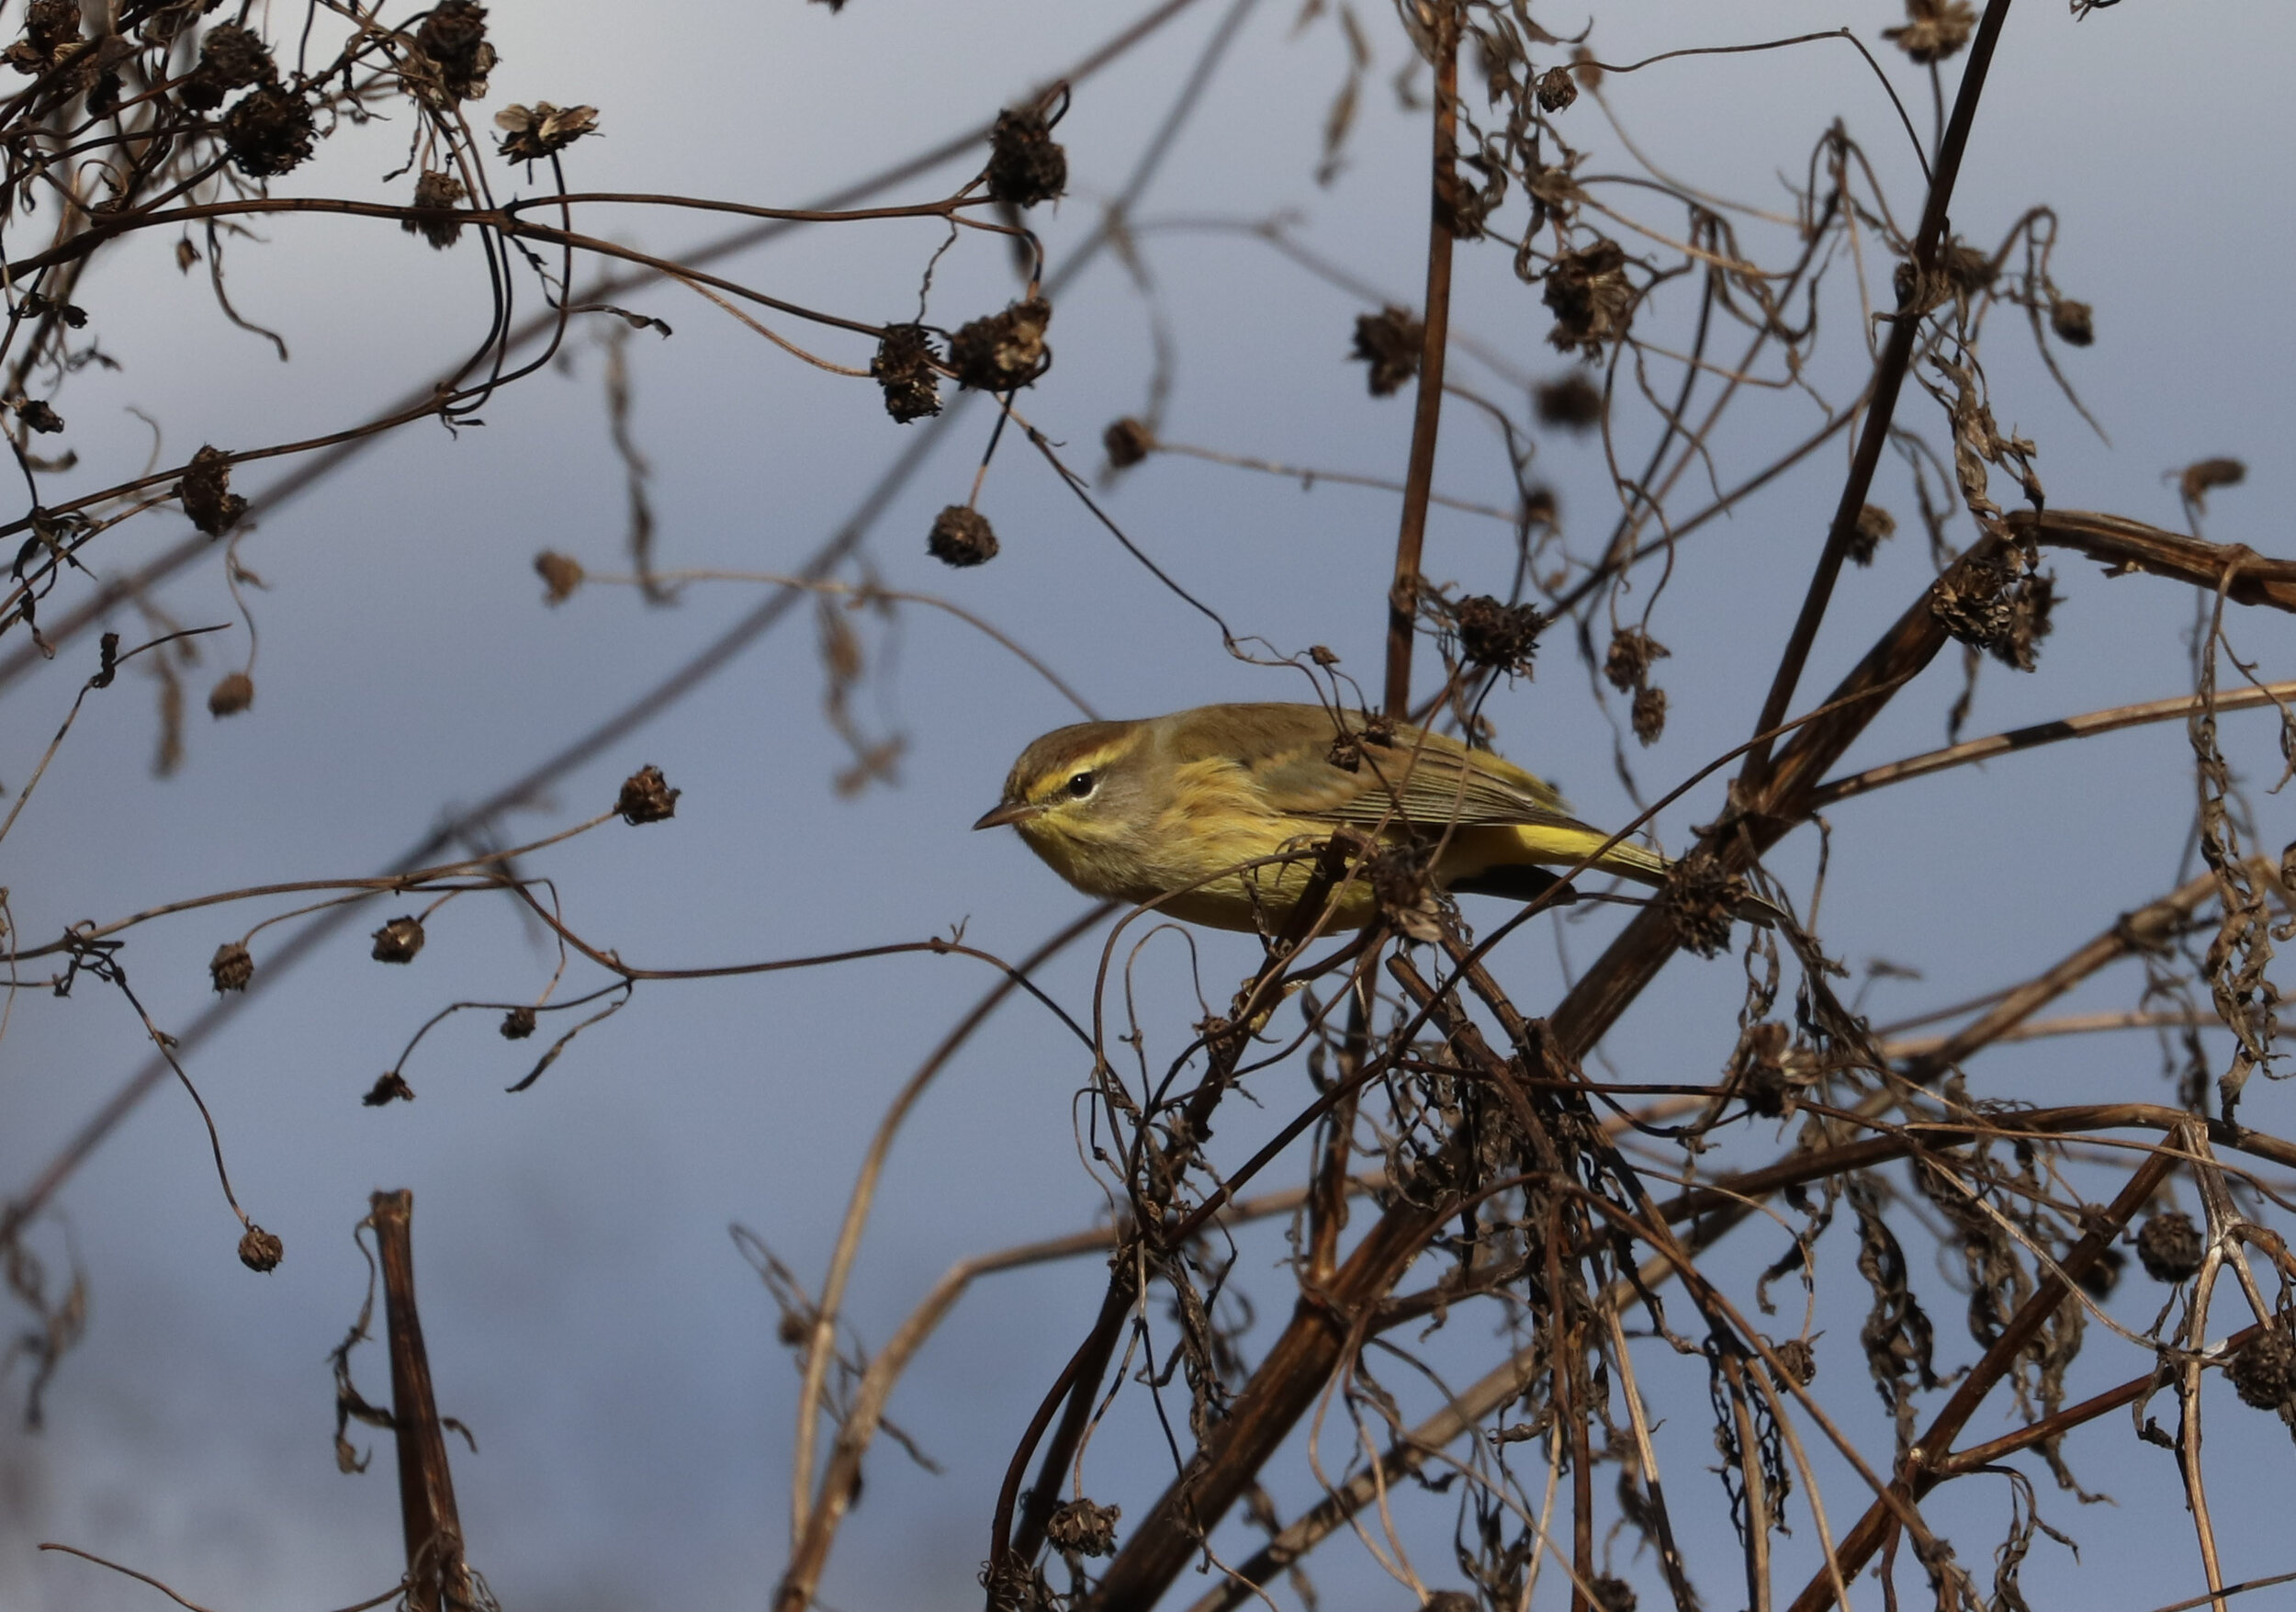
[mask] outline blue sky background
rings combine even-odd
[[[656,987],[579,1041],[532,1091],[506,1096],[535,1046],[496,1037],[489,1014],[435,1031],[407,1069],[420,1100],[379,1111],[356,1099],[437,1008],[459,998],[532,996],[552,962],[505,904],[463,901],[405,969],[369,962],[365,935],[411,903],[386,902],[197,1051],[241,1201],[286,1240],[286,1263],[247,1275],[196,1115],[179,1089],[159,1091],[81,1171],[34,1244],[90,1284],[89,1330],[47,1401],[48,1427],[0,1431],[0,1599],[11,1607],[147,1606],[152,1592],[30,1547],[62,1539],[161,1576],[215,1608],[340,1606],[382,1589],[400,1549],[388,1444],[372,1472],[340,1476],[326,1358],[365,1290],[352,1229],[377,1188],[415,1191],[418,1269],[441,1406],[473,1427],[456,1482],[473,1557],[507,1606],[756,1606],[785,1553],[793,1370],[731,1222],[817,1281],[862,1148],[884,1104],[944,1030],[994,979],[952,957]],[[18,931],[33,939],[159,901],[282,879],[366,874],[484,798],[751,609],[745,584],[695,586],[673,608],[593,586],[556,610],[541,604],[532,556],[546,546],[616,570],[625,519],[593,330],[552,371],[504,392],[478,428],[395,434],[264,523],[241,549],[264,583],[253,712],[221,724],[198,697],[247,645],[242,629],[206,639],[191,674],[190,754],[165,782],[151,777],[152,685],[132,674],[95,698],[0,854]],[[2043,373],[2009,310],[1986,349],[1995,411],[2033,439],[2051,500],[2180,524],[2172,471],[2218,454],[2245,460],[2246,485],[2216,495],[2208,535],[2288,554],[2295,17],[2262,1],[2073,18],[2029,3],[2011,15],[1954,209],[1956,228],[1988,247],[2036,203],[2064,220],[2055,277],[2094,304],[2099,340],[2064,361],[2111,443],[2097,440]],[[970,835],[1019,748],[1074,716],[1062,698],[980,635],[926,609],[861,627],[872,671],[855,707],[906,741],[897,784],[839,799],[847,757],[823,719],[818,630],[809,606],[641,733],[565,780],[547,806],[509,821],[523,839],[608,806],[643,761],[685,790],[671,823],[615,825],[545,854],[570,922],[631,963],[724,964],[947,933],[1016,957],[1081,908],[1011,836]],[[1300,239],[1397,301],[1419,300],[1424,132],[1390,82],[1406,60],[1393,18],[1362,16],[1375,56],[1337,180],[1313,179],[1324,109],[1345,74],[1335,26],[1277,3],[1246,17],[1134,218],[1176,363],[1164,431],[1170,439],[1289,463],[1400,476],[1409,399],[1371,400],[1344,357],[1361,299],[1304,273],[1249,236],[1203,228],[1281,213]],[[635,25],[625,8],[502,0],[487,108],[545,99],[600,107],[601,134],[568,153],[580,188],[796,204],[959,131],[1118,27],[1113,6],[732,4]],[[295,361],[227,324],[156,236],[117,252],[82,296],[118,371],[80,376],[60,403],[93,489],[165,453],[332,428],[427,381],[484,326],[477,254],[435,253],[387,223],[267,219],[230,268],[236,305],[283,334]],[[2178,880],[2191,768],[2174,723],[1903,786],[1834,812],[1824,938],[1854,971],[1884,957],[1922,973],[1872,992],[1880,1020],[2033,973]],[[650,289],[629,300],[675,329],[628,343],[663,566],[793,569],[846,519],[917,430],[885,420],[874,388],[802,366],[690,296]],[[1201,617],[1160,589],[1009,439],[985,487],[1005,554],[953,574],[924,553],[942,504],[962,501],[989,423],[974,407],[939,443],[862,548],[887,585],[933,591],[989,617],[1112,716],[1221,699],[1300,697],[1296,673],[1241,665]],[[957,1258],[1093,1223],[1105,1207],[1077,1155],[1078,1047],[1041,1009],[1013,1004],[942,1075],[892,1157],[849,1313],[865,1342],[880,1342]],[[823,1590],[835,1606],[966,1604],[1011,1440],[1097,1306],[1094,1260],[992,1278],[957,1310],[895,1398],[892,1414],[948,1470],[921,1473],[884,1447]],[[1160,457],[1098,490],[1150,554],[1246,635],[1329,647],[1376,682],[1395,502]],[[1832,506],[1845,445],[1684,544],[1654,626],[1672,711],[1663,741],[1631,759],[1652,796],[1745,737]],[[1783,209],[1808,152],[1837,116],[1914,218],[1919,173],[1871,73],[1845,43],[1676,63],[1612,81],[1609,107],[1658,165],[1728,197]],[[2185,591],[2060,558],[2065,603],[2031,677],[1987,668],[1969,731],[1978,733],[2189,688]],[[2093,1510],[2043,1486],[2084,1553],[2038,1549],[2025,1583],[2035,1602],[2141,1607],[2197,1593],[2170,1460],[2115,1417],[2068,1455],[2119,1509]],[[17,998],[0,1049],[0,1192],[14,1193],[145,1054],[116,998]],[[1205,3],[1080,91],[1062,133],[1070,196],[1033,220],[1058,267],[1092,232],[1226,8]],[[1055,366],[1022,403],[1070,462],[1095,473],[1109,420],[1143,405],[1151,322],[1137,285],[1100,256],[1061,299]],[[802,232],[721,269],[794,301],[874,320],[906,315],[937,232],[889,222]],[[1566,643],[1550,643],[1536,677],[1492,702],[1502,749],[1557,779],[1591,821],[1633,810],[1613,769],[1611,726]],[[1867,42],[1926,126],[1927,84],[1882,45],[1897,7],[1660,4],[1595,8],[1593,47],[1608,61],[1835,26]],[[1730,1051],[1738,969],[1685,957],[1604,1054],[1626,1078],[1709,1079]],[[2274,1521],[2290,1447],[2271,1420],[2211,1388],[2212,1495],[2235,1579],[2290,1563]],[[2032,1103],[2167,1097],[2150,1038],[2039,1042],[1989,1054],[1971,1072],[1978,1094]],[[1845,581],[1803,688],[1815,700],[1930,573],[1901,467],[1885,466],[1900,537]],[[1696,1363],[1649,1362],[1712,1605],[1734,1605]],[[146,1006],[179,1027],[205,1005],[211,951],[276,907],[199,913],[138,930],[125,956]],[[1563,370],[1535,289],[1517,283],[1504,248],[1462,248],[1456,320],[1537,377]],[[1863,1302],[1838,1226],[1822,1290],[1821,1390],[1869,1451],[1887,1450],[1854,1342]],[[94,659],[75,645],[0,703],[0,783],[19,789]],[[1135,1392],[1095,1447],[1095,1497],[1137,1517],[1168,1469]],[[1500,956],[1526,1008],[1557,996],[1618,920],[1526,930]],[[1540,438],[1537,473],[1581,550],[1613,510],[1599,445]],[[1949,658],[1897,700],[1852,753],[1860,766],[1939,744],[1958,681]],[[350,130],[280,191],[381,195],[402,130]],[[1426,570],[1472,592],[1503,588],[1506,529],[1438,511]],[[1195,1017],[1187,955],[1161,936],[1139,964],[1149,1054],[1170,1056]],[[1715,445],[1726,484],[1818,417],[1806,398],[1750,400]],[[2268,720],[2228,718],[2225,749],[2257,785],[2266,847],[2296,838]],[[967,242],[939,271],[934,317],[951,326],[1015,294],[993,243]],[[1462,409],[1449,421],[1440,490],[1507,497],[1494,437]],[[1314,1565],[1327,1608],[1404,1603],[1358,1545],[1337,1540]],[[1302,1099],[1296,1065],[1222,1122],[1222,1157],[1244,1158]],[[676,254],[719,225],[664,209],[600,209],[598,232]],[[1854,305],[1837,298],[1812,385],[1851,396],[1864,370]],[[236,621],[218,564],[172,583],[159,603],[186,624]],[[1998,1485],[1940,1503],[1974,1570],[2007,1505]],[[1262,1298],[1262,1345],[1281,1320],[1276,1229],[1243,1239],[1239,1274]],[[2296,675],[2286,620],[2245,612],[2233,624],[2267,678]],[[1203,988],[1215,1001],[1252,969],[1242,936],[1197,938]],[[171,513],[125,526],[102,552],[124,570],[181,535]],[[1476,1316],[1428,1345],[1470,1376],[1495,1357]],[[1957,1299],[1925,1268],[1942,1355],[1971,1358]],[[1456,1584],[1435,1500],[1412,1549],[1435,1587]],[[2085,1368],[2102,1387],[2149,1358],[2097,1332]],[[1714,814],[1717,782],[1660,819],[1671,848]],[[1089,949],[1044,977],[1079,1011],[1092,990]],[[1570,127],[1619,172],[1627,164],[1590,98]],[[2068,1008],[2133,1001],[2133,971],[2108,974]],[[2259,1084],[2243,1117],[2285,1133],[2287,1095]],[[1814,869],[1814,837],[1773,860],[1798,898]],[[2141,1328],[2159,1301],[2133,1277],[2117,1313]],[[1784,1246],[1754,1239],[1717,1268],[1750,1273]],[[1312,1494],[1302,1464],[1273,1486],[1288,1516]],[[1938,412],[1910,394],[1899,418],[1937,435]],[[1781,1561],[1808,1563],[1816,1531],[1798,1523]],[[1647,411],[1622,426],[1622,460],[1638,462]],[[379,1349],[360,1357],[370,1395],[387,1392]],[[835,335],[817,348],[847,365],[867,346]]]

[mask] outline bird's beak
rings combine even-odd
[[[1007,801],[1001,804],[982,816],[972,827],[975,831],[1009,825],[1017,825],[1040,814],[1043,807],[1025,802]]]

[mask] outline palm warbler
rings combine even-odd
[[[1312,876],[1319,846],[1340,826],[1433,851],[1427,873],[1440,889],[1531,899],[1556,882],[1540,865],[1573,865],[1610,837],[1571,817],[1562,797],[1545,782],[1491,752],[1471,750],[1457,738],[1401,725],[1382,734],[1359,716],[1310,705],[1266,703],[1210,705],[1144,720],[1088,722],[1058,729],[1030,743],[1009,772],[1001,803],[973,825],[976,829],[1012,825],[1037,856],[1085,894],[1138,903],[1163,897],[1158,909],[1191,922],[1237,930],[1277,930]],[[1603,851],[1593,866],[1652,886],[1664,884],[1671,863],[1652,851],[1624,841]],[[1351,929],[1371,921],[1379,901],[1364,876],[1333,887],[1330,921]]]

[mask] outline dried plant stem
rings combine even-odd
[[[1818,810],[1883,787],[1960,766],[2060,741],[2189,716],[2194,702],[2189,694],[2172,698],[2105,709],[1996,734],[1878,766],[1824,784],[1813,795],[1812,810]],[[2296,680],[2217,693],[2214,707],[2221,714],[2296,700]]]
[[[2296,612],[2296,560],[2268,558],[2244,547],[2222,545],[2152,526],[2124,517],[2094,512],[2051,510],[2041,512],[2020,511],[2009,513],[2005,522],[2013,536],[2031,536],[2043,545],[2074,548],[2121,571],[2144,571],[2215,591],[2231,572],[2224,594],[2234,603]]]
[[[467,1563],[444,1433],[437,1410],[414,1291],[411,1229],[411,1192],[401,1190],[372,1194],[369,1223],[374,1229],[384,1289],[392,1384],[392,1422],[396,1438],[410,1612],[438,1612],[474,1606],[473,1583]]]
[[[1942,1477],[1930,1458],[1944,1456],[1976,1409],[2069,1294],[2069,1284],[2087,1271],[2182,1161],[2178,1152],[2165,1145],[2152,1152],[2058,1267],[2043,1279],[1914,1445],[1897,1476],[1840,1541],[1828,1570],[1812,1579],[1792,1604],[1791,1612],[1821,1612],[1836,1604],[1838,1586],[1855,1578],[1898,1527],[1901,1509],[1916,1503]]]
[[[1784,716],[1815,640],[1889,437],[1897,400],[1925,321],[1919,295],[1891,321],[1889,334],[1875,369],[1863,427],[1819,559],[1754,730],[1760,735],[1776,727]],[[1912,257],[1916,286],[1926,286],[1935,274],[1947,232],[1949,207],[1993,54],[2010,0],[1989,0],[1969,48],[1950,121],[1941,143]],[[1772,751],[1762,743],[1749,755],[1741,774],[1743,793],[1751,797],[1768,782]]]
[[[1410,710],[1411,665],[1418,614],[1422,558],[1440,426],[1452,284],[1452,265],[1458,198],[1457,163],[1458,68],[1460,26],[1458,0],[1435,0],[1424,11],[1432,15],[1435,79],[1434,94],[1432,180],[1424,322],[1412,436],[1388,613],[1384,709],[1390,719],[1406,720]]]
[[[1020,985],[1023,978],[1103,920],[1113,906],[1103,902],[1088,909],[1036,948],[1012,973],[994,986],[943,1038],[898,1094],[879,1122],[850,1199],[816,1313],[798,1405],[792,1471],[792,1539],[793,1552],[805,1549],[815,1503],[815,1441],[843,1295],[890,1147],[911,1109],[954,1054]],[[850,1497],[828,1491],[826,1477],[818,1504],[841,1508]],[[826,1537],[816,1549],[826,1556]],[[793,1554],[791,1573],[799,1569]]]

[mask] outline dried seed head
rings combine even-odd
[[[996,556],[1000,547],[988,520],[977,511],[965,506],[952,505],[945,507],[933,522],[929,537],[929,553],[944,563],[959,569],[981,565]]]
[[[2055,298],[2051,300],[2049,314],[2051,325],[2056,335],[2069,345],[2085,348],[2094,343],[2093,308],[2088,303],[2068,299]]]
[[[234,104],[224,115],[220,124],[222,139],[235,166],[247,176],[264,178],[286,175],[310,156],[316,136],[312,109],[304,98],[276,84],[264,84]]]
[[[1508,606],[1491,595],[1463,598],[1451,610],[1461,653],[1470,663],[1530,677],[1537,639],[1547,622],[1536,606],[1526,603]]]
[[[1599,358],[1607,344],[1624,335],[1630,322],[1637,295],[1626,273],[1626,257],[1622,247],[1605,238],[1598,238],[1587,248],[1560,254],[1548,271],[1542,300],[1558,321],[1548,339],[1559,351],[1581,353],[1591,360]]]
[[[1604,70],[1585,45],[1575,46],[1572,54],[1572,72],[1582,88],[1590,91],[1599,88],[1604,79]]]
[[[14,403],[13,410],[19,420],[29,431],[41,434],[54,434],[64,430],[64,422],[45,400],[22,399]]]
[[[987,194],[994,199],[1025,209],[1063,195],[1067,182],[1067,161],[1064,148],[1051,138],[1049,121],[1041,108],[1020,108],[1001,111],[991,134],[992,154],[985,173]]]
[[[1050,367],[1051,352],[1045,337],[1052,310],[1044,299],[1035,298],[1010,304],[1004,311],[970,321],[960,328],[951,340],[950,359],[962,387],[1004,393],[1035,381]]]
[[[416,1095],[398,1070],[389,1070],[380,1076],[361,1099],[364,1106],[381,1108],[394,1101],[413,1101]]]
[[[517,104],[504,107],[494,118],[495,125],[505,131],[498,148],[501,155],[512,162],[530,162],[548,157],[596,130],[596,107],[586,106],[561,107],[539,100],[531,107]]]
[[[534,563],[535,569],[546,582],[546,603],[555,606],[571,596],[584,581],[586,573],[580,562],[569,557],[546,549],[538,554]]]
[[[2119,1249],[2108,1246],[2100,1251],[2098,1257],[2084,1270],[2078,1279],[2080,1288],[2091,1297],[2101,1301],[2109,1297],[2115,1291],[2127,1262],[2126,1257]]]
[[[1674,922],[1683,947],[1706,957],[1717,956],[1728,948],[1733,917],[1749,894],[1744,878],[1727,871],[1719,861],[1709,853],[1694,853],[1671,865],[1659,899]]]
[[[461,181],[449,173],[425,169],[416,182],[412,205],[418,209],[449,209],[458,207],[467,194]],[[463,227],[458,219],[433,217],[403,219],[401,225],[403,232],[422,234],[434,249],[443,250],[456,243]]]
[[[905,423],[939,414],[942,407],[938,389],[940,377],[933,365],[937,356],[929,333],[920,324],[888,324],[870,365],[870,374],[881,386],[886,412],[897,423]]]
[[[219,946],[210,963],[210,973],[213,988],[218,994],[227,991],[245,991],[255,970],[251,954],[242,942],[231,941]]]
[[[1640,743],[1647,748],[1662,736],[1668,706],[1668,698],[1663,687],[1647,684],[1636,691],[1631,705],[1630,719],[1632,730]]]
[[[1846,547],[1848,558],[1860,567],[1871,566],[1880,544],[1894,535],[1896,524],[1893,516],[1880,506],[1867,502],[1862,508],[1850,533]]]
[[[2195,510],[2206,513],[2206,493],[2215,489],[2237,485],[2245,479],[2245,462],[2228,457],[2212,457],[2190,464],[2179,475],[2180,494]]]
[[[267,1273],[276,1268],[283,1258],[283,1242],[278,1236],[252,1224],[238,1244],[238,1255],[242,1264],[251,1270],[260,1273]]]
[[[176,89],[181,105],[193,111],[212,111],[234,90],[276,81],[276,67],[268,47],[257,33],[236,24],[224,23],[209,30],[203,39],[197,64]]]
[[[1143,461],[1155,446],[1154,434],[1146,423],[1136,417],[1125,416],[1112,423],[1104,432],[1103,445],[1112,468],[1120,469],[1131,468]]]
[[[1791,1384],[1806,1386],[1814,1381],[1817,1369],[1813,1345],[1809,1340],[1795,1338],[1774,1344],[1771,1351],[1776,1358],[1776,1365],[1773,1370],[1773,1380],[1782,1391]]]
[[[79,0],[32,0],[27,8],[25,38],[6,48],[4,58],[21,73],[37,76],[53,66],[81,41],[82,15]]]
[[[1941,255],[1938,270],[1955,291],[1972,295],[1985,291],[1997,277],[1998,270],[1989,255],[1957,238],[1947,243]]]
[[[1088,1557],[1111,1556],[1115,1550],[1116,1526],[1120,1517],[1120,1506],[1113,1505],[1103,1506],[1081,1497],[1060,1505],[1046,1524],[1046,1539],[1057,1550]]]
[[[1560,378],[1536,386],[1534,395],[1536,411],[1541,423],[1583,434],[1602,420],[1603,392],[1581,369],[1572,369]]]
[[[1638,1598],[1636,1591],[1624,1581],[1611,1575],[1602,1575],[1594,1579],[1590,1585],[1590,1600],[1598,1612],[1637,1612]]]
[[[1972,647],[1985,649],[2005,664],[2022,671],[2034,670],[2038,642],[2051,632],[2055,598],[2053,574],[2021,575],[2015,561],[1978,560],[1956,569],[1932,585],[1930,611],[1950,636]]]
[[[674,816],[675,803],[682,792],[668,786],[665,776],[658,767],[649,764],[642,767],[623,782],[614,808],[627,824],[637,826],[666,820]]]
[[[1883,37],[1898,46],[1915,64],[1928,65],[1944,62],[1962,51],[1973,34],[1977,16],[1969,0],[1906,0],[1907,24],[1883,30]]]
[[[1541,110],[1549,115],[1560,113],[1571,106],[1579,96],[1579,86],[1570,68],[1559,65],[1543,72],[1536,81],[1536,99]]]
[[[1310,647],[1307,652],[1314,664],[1321,668],[1328,669],[1341,664],[1341,657],[1326,646],[1316,644]],[[2289,860],[2284,865],[2284,880],[2290,884],[2291,890],[2296,890],[2296,845],[2290,845]]]
[[[197,529],[212,536],[219,535],[233,528],[248,508],[247,500],[230,491],[231,464],[227,456],[211,445],[203,445],[193,457],[174,490],[186,513]]]
[[[1791,1038],[1786,1025],[1774,1020],[1761,1020],[1743,1030],[1726,1073],[1730,1090],[1745,1101],[1751,1113],[1766,1118],[1781,1118],[1792,1108],[1795,1093],[1784,1065],[1784,1056]]]
[[[527,1039],[533,1035],[537,1026],[537,1012],[533,1007],[522,1006],[507,1010],[499,1027],[499,1032],[504,1039],[513,1041]]]
[[[1366,861],[1363,870],[1381,912],[1397,931],[1412,940],[1430,942],[1442,938],[1442,911],[1427,877],[1431,849],[1416,843],[1401,842],[1382,847]]]
[[[445,105],[483,97],[487,94],[489,75],[500,58],[494,47],[486,41],[486,9],[472,0],[442,0],[416,31],[415,45],[429,71],[418,73],[411,62],[409,76],[433,104]]]
[[[1542,524],[1550,528],[1559,527],[1559,500],[1552,487],[1539,485],[1532,487],[1525,500],[1523,513],[1525,520],[1534,524]]]
[[[2136,1246],[2139,1260],[2148,1276],[2160,1282],[2171,1283],[2189,1279],[2200,1269],[2204,1251],[2200,1231],[2189,1216],[2179,1210],[2166,1210],[2151,1215],[2138,1233]]]
[[[1359,315],[1355,321],[1352,358],[1367,362],[1369,394],[1376,397],[1392,395],[1417,374],[1425,335],[1423,323],[1406,309],[1390,305],[1375,314]]]
[[[1671,652],[1640,627],[1627,627],[1614,634],[1605,657],[1604,674],[1613,687],[1623,693],[1631,691],[1646,682],[1650,665],[1658,659],[1667,658]]]
[[[399,964],[411,964],[422,948],[426,938],[422,923],[413,916],[406,915],[392,919],[373,933],[371,957],[377,962]]]
[[[2243,1402],[2254,1408],[2277,1411],[2296,1390],[2296,1340],[2284,1325],[2268,1325],[2253,1336],[2234,1356],[2224,1370]]]
[[[223,677],[212,687],[208,699],[208,707],[214,717],[220,718],[246,710],[252,705],[255,688],[250,676],[242,671],[235,671]]]

